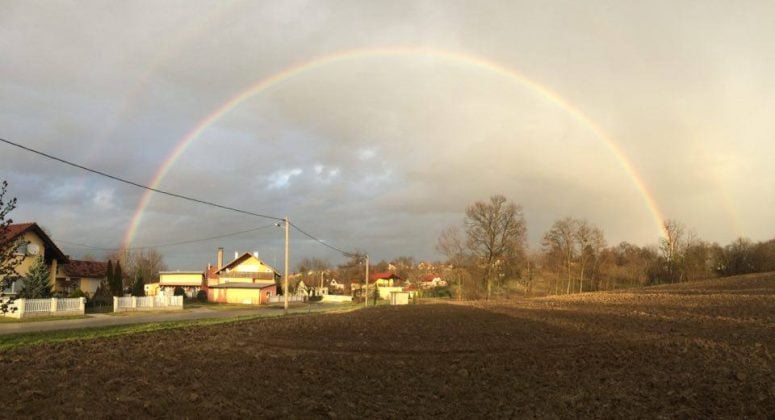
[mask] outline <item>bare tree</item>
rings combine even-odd
[[[457,225],[451,225],[442,231],[437,241],[436,250],[447,257],[447,262],[456,268],[461,267],[465,259],[466,243],[461,228]]]
[[[572,264],[577,254],[577,244],[576,235],[578,222],[569,216],[555,222],[550,229],[544,236],[543,243],[545,250],[550,253],[561,256],[567,275],[567,289],[566,293],[570,293],[572,280]]]
[[[323,287],[323,273],[330,269],[331,265],[327,260],[315,257],[304,257],[297,265],[297,271],[308,286],[313,286],[319,283],[319,287]]]
[[[123,251],[110,256],[110,259],[118,261],[122,264],[126,273],[127,284],[122,287],[131,287],[138,277],[144,283],[148,283],[158,279],[159,272],[167,269],[163,255],[154,248],[127,251]]]
[[[526,241],[526,226],[521,207],[514,203],[510,202],[502,195],[493,195],[488,202],[476,202],[467,208],[465,221],[467,237],[467,247],[478,258],[485,268],[484,281],[487,291],[487,298],[491,298],[493,278],[496,274],[496,267],[515,260],[515,256],[523,254]]]
[[[19,277],[16,268],[22,261],[25,256],[16,254],[17,247],[23,243],[9,237],[9,226],[13,223],[13,219],[7,218],[9,213],[15,209],[17,200],[13,198],[6,200],[5,195],[7,191],[7,182],[3,181],[0,185],[0,313],[4,314],[10,310],[10,301],[2,299],[4,291],[12,285]]]
[[[660,242],[660,248],[662,255],[665,260],[665,267],[667,276],[669,281],[673,282],[681,280],[680,265],[680,261],[682,254],[682,248],[684,244],[685,228],[682,224],[674,220],[669,219],[663,222],[664,236]]]
[[[583,288],[585,272],[590,263],[593,263],[599,256],[601,251],[606,245],[603,233],[601,229],[585,220],[575,221],[576,227],[575,238],[578,244],[579,258],[579,292],[583,292]]]

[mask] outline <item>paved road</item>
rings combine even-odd
[[[240,316],[248,316],[261,315],[269,317],[282,315],[282,308],[266,307],[261,307],[253,309],[215,310],[203,307],[180,311],[143,313],[136,312],[119,315],[97,314],[88,314],[86,318],[53,320],[52,321],[18,322],[7,322],[0,323],[0,335],[20,333],[50,331],[90,328],[146,323],[215,318],[226,318]],[[293,306],[289,308],[289,313],[321,312],[331,309],[332,305],[316,304],[309,307],[305,305]]]

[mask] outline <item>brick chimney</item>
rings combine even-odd
[[[219,247],[217,253],[217,267],[219,271],[223,266],[223,253],[224,251],[222,247]]]

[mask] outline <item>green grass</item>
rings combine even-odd
[[[128,325],[41,332],[11,334],[0,336],[0,352],[26,346],[73,341],[115,337],[134,334],[161,331],[184,328],[198,327],[248,321],[263,318],[279,317],[283,315],[282,310],[276,313],[268,314],[264,313],[224,318],[214,318],[195,320],[173,321],[146,323]],[[322,311],[313,312],[312,314],[347,312],[357,309],[349,307],[343,308],[333,307]],[[307,316],[307,313],[294,313],[287,316]]]
[[[89,317],[87,316],[76,315],[72,316],[43,316],[23,318],[19,319],[19,318],[6,317],[0,316],[0,323],[28,323],[33,322],[54,321],[63,320],[80,319],[84,319]]]

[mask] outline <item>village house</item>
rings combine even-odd
[[[22,258],[20,263],[15,269],[18,278],[10,287],[2,292],[6,294],[17,295],[23,286],[23,280],[19,280],[28,274],[29,270],[38,258],[42,258],[50,273],[50,283],[54,292],[64,292],[68,289],[66,283],[57,281],[57,275],[62,265],[69,261],[68,257],[62,252],[45,232],[35,223],[10,224],[4,236],[0,239],[0,243],[5,243],[12,241],[16,243],[15,255]]]
[[[176,288],[182,289],[186,297],[191,298],[196,297],[198,292],[205,289],[204,274],[202,271],[164,271],[159,273],[159,291],[168,296],[172,296]]]
[[[88,297],[92,297],[102,283],[106,280],[107,266],[107,262],[74,260],[70,259],[62,268],[56,277],[56,282],[61,291],[67,294],[80,290]]]
[[[434,274],[425,274],[420,279],[419,286],[424,289],[429,289],[439,287],[443,287],[447,286],[447,282],[441,278],[441,276]]]
[[[217,255],[217,266],[208,268],[206,278],[208,301],[226,303],[253,304],[253,305],[269,303],[270,298],[277,295],[277,285],[280,279],[280,275],[275,269],[259,259],[257,254],[245,253],[238,257],[228,264],[223,265],[223,248],[219,248]]]
[[[378,272],[369,274],[369,295],[371,296],[374,290],[377,290],[381,299],[387,299],[392,291],[402,291],[402,287],[399,286],[401,279],[399,276],[392,272]],[[359,282],[351,282],[351,290],[354,296],[361,296],[363,293],[363,284]]]
[[[340,283],[335,279],[331,279],[329,282],[329,286],[328,286],[332,292],[333,293],[342,294],[345,290],[345,285],[344,283]]]

